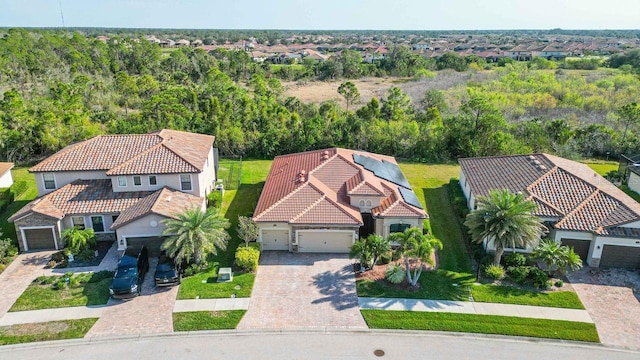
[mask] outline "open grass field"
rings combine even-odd
[[[425,330],[493,334],[547,338],[591,342],[600,342],[595,325],[590,323],[499,316],[445,313],[396,311],[360,310],[369,328],[379,329]]]
[[[212,330],[235,329],[246,312],[245,310],[232,310],[230,311],[205,311],[174,313],[173,316],[173,323],[174,331],[191,331]]]
[[[0,345],[23,343],[41,341],[47,341],[67,339],[80,338],[84,337],[98,319],[96,318],[58,321],[39,323],[22,324],[0,327]]]
[[[282,83],[284,90],[284,96],[294,96],[304,103],[312,103],[310,102],[320,103],[324,101],[332,100],[336,101],[346,108],[346,102],[342,96],[338,94],[337,89],[343,81],[312,81],[300,83],[298,82],[283,82]],[[350,110],[359,108],[374,97],[378,99],[386,97],[386,93],[389,88],[394,86],[393,79],[383,78],[370,78],[366,79],[351,80],[356,86],[360,94],[361,102],[350,107]]]

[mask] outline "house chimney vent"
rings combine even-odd
[[[305,170],[301,170],[298,175],[298,181],[299,183],[303,183],[305,180],[306,171]]]
[[[329,157],[329,152],[325,150],[325,152],[324,150],[321,156],[321,160],[323,161],[328,160],[330,156]]]

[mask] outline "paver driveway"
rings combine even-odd
[[[42,252],[26,253],[20,254],[0,275],[0,317],[7,313],[10,308],[32,281],[38,276],[43,275],[44,271],[44,267],[49,260],[54,251],[40,251]]]
[[[640,348],[640,274],[636,271],[617,269],[590,269],[586,267],[568,276],[571,283],[596,325],[602,343],[612,345]]]
[[[178,289],[177,286],[161,288],[155,286],[153,277],[158,258],[154,258],[150,260],[150,268],[145,277],[142,289],[141,296],[125,301],[110,299],[100,318],[90,330],[85,337],[133,335],[160,333],[169,333],[173,331],[172,313]]]
[[[238,329],[273,329],[296,328],[367,328],[359,309],[352,263],[345,254],[292,254],[287,252],[267,251],[262,253],[259,267],[253,289],[248,311],[238,326]]]

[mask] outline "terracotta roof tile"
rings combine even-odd
[[[406,204],[399,194],[398,185],[377,177],[370,171],[353,162],[353,154],[365,155],[377,160],[395,163],[395,159],[387,156],[337,148],[328,149],[281,156],[275,158],[256,208],[254,220],[261,222],[285,222],[301,224],[339,224],[362,225],[362,216],[359,209],[350,205],[348,194],[367,195],[376,195],[388,198],[394,196],[392,203],[399,203],[397,212],[410,217],[427,218],[425,211]]]
[[[204,199],[196,196],[179,191],[170,189],[165,187],[142,199],[134,205],[123,211],[111,227],[111,229],[116,229],[124,225],[149,214],[157,214],[169,218],[176,218],[176,214],[190,208],[202,206]]]
[[[214,140],[213,136],[170,130],[164,130],[148,134],[106,135],[99,136],[68,146],[31,168],[30,172],[112,170],[121,167],[113,174],[144,174],[148,168],[157,173],[173,173],[178,170],[191,170],[186,172],[197,172],[203,169]],[[160,156],[172,157],[165,159]]]
[[[606,234],[609,230],[634,221],[640,221],[640,204],[594,171],[584,164],[547,154],[504,156],[462,159],[458,160],[474,195],[487,196],[490,190],[506,188],[513,192],[527,193],[537,205],[536,215],[544,217],[558,217],[559,221],[554,226],[558,229],[601,233]]]

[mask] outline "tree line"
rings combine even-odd
[[[358,107],[357,86],[345,85],[340,93],[349,99],[349,109],[343,109],[338,102],[304,103],[295,97],[287,97],[279,80],[262,64],[252,63],[245,52],[219,50],[209,54],[201,49],[182,48],[164,54],[157,45],[142,40],[121,38],[106,43],[88,38],[77,32],[10,30],[0,41],[0,159],[11,161],[29,161],[44,157],[70,144],[99,134],[142,133],[168,128],[216,135],[216,145],[224,155],[242,154],[253,157],[269,158],[276,155],[335,146],[365,150],[423,161],[443,161],[460,157],[548,151],[570,156],[599,156],[620,151],[638,151],[638,104],[607,103],[611,122],[586,124],[566,116],[559,118],[516,119],[506,110],[508,102],[500,102],[500,93],[507,97],[520,82],[537,84],[526,79],[530,74],[513,67],[496,82],[479,86],[471,84],[452,92],[431,89],[424,93],[419,103],[414,102],[400,87],[392,87],[383,99],[374,98]],[[385,63],[387,72],[401,76],[409,69],[419,68],[426,59],[399,56],[397,61]],[[628,86],[618,88],[615,82],[607,89],[613,94],[627,92],[636,95],[639,87],[637,76],[626,74]],[[571,110],[571,89],[554,93],[557,103]],[[343,73],[357,70],[363,64],[346,61],[342,69]],[[502,84],[514,71],[520,80]]]

